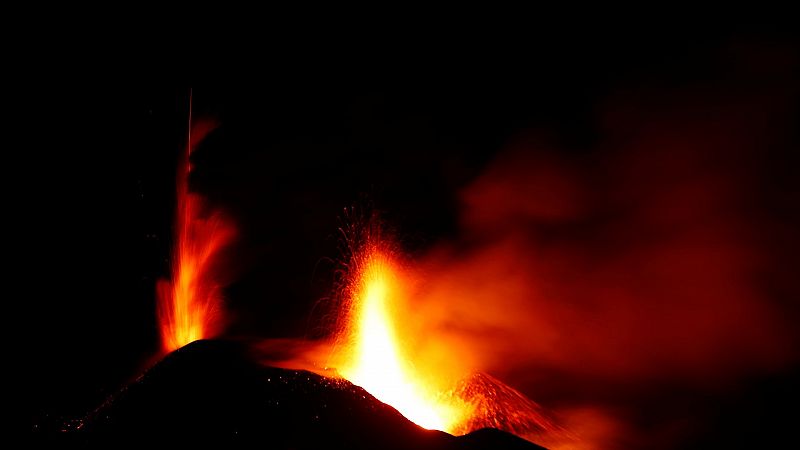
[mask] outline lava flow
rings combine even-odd
[[[199,123],[190,129],[184,159],[178,167],[175,230],[172,266],[172,280],[160,280],[157,286],[159,326],[164,350],[170,352],[196,340],[212,337],[218,332],[221,324],[221,285],[214,270],[214,263],[220,249],[231,241],[235,233],[233,226],[218,212],[208,211],[201,196],[189,191],[188,180],[191,169],[189,158],[199,142],[213,129],[210,123]]]

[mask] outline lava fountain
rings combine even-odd
[[[172,257],[172,280],[159,280],[157,287],[159,327],[164,351],[170,352],[196,340],[212,337],[218,332],[222,322],[222,286],[215,271],[215,261],[223,247],[230,243],[235,234],[235,228],[217,211],[209,210],[202,197],[198,194],[190,191],[188,184],[191,169],[190,156],[196,147],[213,128],[212,122],[200,122],[192,127],[190,114],[190,124],[186,148],[178,168],[174,245]]]
[[[368,239],[352,257],[346,294],[349,305],[346,311],[344,356],[338,371],[347,379],[363,388],[378,399],[392,406],[407,418],[424,428],[451,431],[469,414],[468,406],[454,398],[442,398],[436,382],[430,383],[432,373],[425,370],[413,359],[412,342],[399,326],[402,304],[407,294],[407,282],[403,278],[402,268],[386,245],[376,239]]]
[[[339,332],[333,362],[342,376],[390,406],[421,427],[461,435],[486,427],[497,428],[535,442],[546,442],[553,448],[563,448],[572,439],[539,405],[494,377],[478,371],[467,360],[470,349],[455,339],[444,339],[440,331],[419,325],[420,302],[425,300],[425,278],[401,257],[374,219],[363,228],[356,225],[349,230],[350,258],[344,274]]]

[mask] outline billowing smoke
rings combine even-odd
[[[669,417],[668,405],[663,405],[664,417],[656,417],[660,405],[648,405],[654,424],[647,431],[649,438],[638,437],[625,417],[638,415],[636,401],[626,403],[625,396],[643,398],[668,388],[713,393],[748,377],[773,373],[796,360],[795,310],[773,282],[787,271],[776,244],[789,236],[772,201],[776,194],[775,166],[790,139],[788,92],[708,92],[698,89],[655,96],[644,90],[610,102],[598,122],[596,142],[588,148],[566,151],[530,132],[519,135],[459,196],[461,203],[461,236],[435,248],[425,257],[415,307],[417,334],[426,336],[419,352],[434,355],[446,354],[472,369],[497,374],[513,385],[524,387],[530,397],[564,405],[564,420],[583,430],[588,440],[599,439],[603,448],[660,440],[665,446],[689,431]],[[696,419],[684,410],[682,418]]]

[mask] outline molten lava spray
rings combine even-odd
[[[380,400],[394,407],[407,418],[425,428],[447,431],[453,430],[468,412],[465,405],[460,405],[440,399],[436,389],[422,381],[430,378],[430,374],[423,373],[424,368],[412,363],[409,342],[399,328],[402,304],[407,293],[400,266],[387,248],[382,248],[382,242],[367,241],[354,256],[351,269],[354,273],[347,291],[351,304],[347,328],[348,354],[339,370],[345,378],[362,387]]]
[[[176,216],[172,270],[172,280],[160,280],[157,286],[159,323],[163,349],[167,352],[175,350],[193,341],[210,337],[217,333],[221,325],[221,285],[214,271],[214,263],[220,249],[231,241],[235,233],[233,226],[221,216],[220,212],[208,211],[201,196],[189,191],[188,179],[191,168],[189,157],[196,146],[213,128],[211,123],[203,122],[190,128],[184,160],[179,164],[177,182]]]
[[[538,405],[519,392],[487,374],[477,373],[469,360],[470,346],[456,340],[449,339],[440,331],[419,328],[424,321],[418,316],[423,309],[419,303],[428,287],[422,277],[394,251],[394,247],[373,220],[369,225],[350,234],[351,258],[345,273],[341,331],[334,363],[342,376],[396,409],[407,418],[420,426],[459,435],[487,427],[497,428],[539,443],[546,443],[556,448],[570,438]]]

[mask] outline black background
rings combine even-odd
[[[403,246],[412,254],[456,232],[458,190],[472,181],[512,136],[528,127],[547,130],[562,152],[583,152],[594,144],[593,118],[598,104],[608,96],[633,85],[690,82],[701,79],[725,80],[712,54],[738,41],[798,50],[796,38],[781,28],[765,24],[721,27],[608,29],[529,34],[513,48],[473,42],[396,55],[381,47],[351,53],[332,47],[307,53],[286,48],[257,55],[262,69],[219,82],[193,85],[194,117],[215,117],[221,126],[195,152],[191,187],[234,218],[241,232],[227,262],[237,276],[226,292],[231,316],[230,334],[264,337],[297,337],[314,333],[312,311],[315,302],[330,294],[336,260],[341,257],[339,233],[345,207],[374,205],[403,237]],[[3,164],[6,179],[17,178],[5,192],[13,209],[7,218],[20,228],[7,238],[22,246],[9,262],[14,266],[12,284],[18,288],[9,301],[22,306],[23,330],[10,344],[21,348],[23,419],[27,428],[87,411],[145,367],[159,348],[155,317],[155,281],[168,274],[176,167],[187,131],[189,89],[145,85],[136,81],[75,82],[71,80],[15,87],[23,105],[15,112],[23,125],[16,130],[22,136]],[[742,400],[746,406],[770,401],[759,396]],[[731,426],[723,418],[708,435]]]

